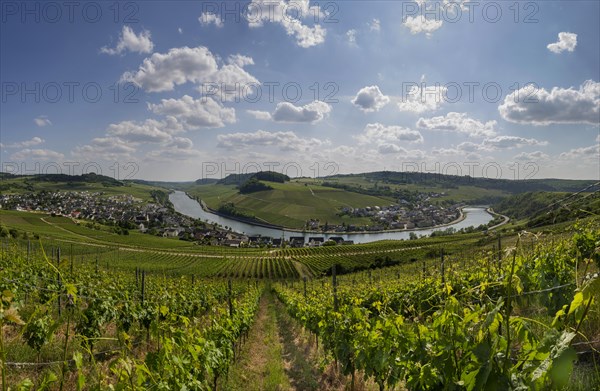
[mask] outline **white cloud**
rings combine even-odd
[[[390,100],[388,96],[386,96],[382,93],[377,85],[369,86],[360,89],[351,102],[365,112],[371,112],[378,111],[386,105]]]
[[[235,109],[225,107],[211,98],[207,98],[193,99],[191,96],[185,95],[179,99],[162,99],[160,104],[148,104],[148,108],[156,114],[172,116],[187,129],[212,128],[224,127],[228,123],[236,123]]]
[[[90,144],[76,147],[72,152],[73,155],[86,159],[96,158],[97,159],[101,159],[109,161],[113,161],[121,159],[131,158],[132,155],[136,150],[131,144],[117,137],[103,137],[101,138],[96,138],[92,139]]]
[[[28,160],[32,159],[41,160],[60,160],[64,159],[64,154],[52,150],[46,149],[31,149],[27,148],[19,151],[11,155],[11,159],[16,160]]]
[[[254,110],[247,110],[246,112],[251,115],[255,118],[261,120],[269,120],[271,119],[271,115],[270,113],[266,111]]]
[[[457,150],[466,152],[470,152],[487,151],[491,150],[491,147],[486,146],[482,144],[479,144],[471,142],[462,142],[457,146]]]
[[[367,23],[371,31],[375,31],[379,32],[381,28],[380,21],[379,19],[375,18],[369,22]]]
[[[425,152],[417,149],[413,150],[409,150],[396,144],[390,143],[384,143],[377,146],[377,151],[379,154],[386,155],[391,154],[396,155],[397,158],[410,159],[424,159],[426,156]]]
[[[401,99],[397,104],[400,111],[404,111],[416,113],[422,113],[428,111],[432,111],[436,110],[441,106],[445,99],[447,91],[447,87],[434,85],[432,86],[425,86],[421,87],[417,86],[412,86],[406,96]]]
[[[326,16],[318,5],[310,6],[308,0],[281,0],[277,1],[263,0],[252,0],[247,7],[249,12],[246,16],[249,26],[253,28],[261,27],[267,22],[280,24],[286,31],[287,35],[294,36],[296,40],[296,44],[301,47],[307,48],[321,44],[325,41],[326,31],[321,25],[317,24],[311,27],[302,23],[302,19],[312,20],[316,16],[320,21]]]
[[[186,160],[198,157],[202,154],[200,151],[193,149],[193,142],[189,138],[179,137],[174,137],[172,141],[164,146],[159,150],[154,150],[147,153],[146,156],[149,160],[163,161],[182,160]]]
[[[183,34],[183,30],[180,26],[178,29],[179,34]]]
[[[352,45],[356,45],[356,40],[357,32],[355,29],[351,29],[346,32],[346,36],[348,40],[348,42]]]
[[[200,91],[206,94],[216,94],[223,100],[230,100],[238,97],[240,86],[251,84],[258,85],[258,80],[244,70],[239,64],[247,65],[253,63],[251,58],[239,55],[230,57],[230,63],[220,66],[217,62],[217,58],[205,47],[200,46],[194,48],[184,47],[171,49],[166,53],[154,53],[143,61],[136,72],[127,72],[122,75],[121,80],[132,82],[149,92],[160,92],[173,90],[176,85],[181,85],[189,82],[205,86],[199,87]]]
[[[530,153],[522,152],[519,154],[514,156],[515,161],[516,160],[523,161],[533,161],[548,160],[550,157],[546,154],[540,151],[535,151]]]
[[[400,142],[423,143],[423,138],[420,132],[399,126],[386,126],[380,123],[370,123],[365,126],[363,131],[360,135],[353,137],[361,144],[371,144],[380,145]]]
[[[314,138],[300,138],[295,133],[290,131],[284,132],[270,132],[259,130],[252,133],[237,133],[225,134],[217,136],[218,142],[218,147],[232,150],[259,147],[273,147],[283,151],[309,152],[316,148],[329,143],[328,141],[324,141]]]
[[[331,111],[331,106],[325,102],[319,101],[314,101],[303,106],[295,106],[289,102],[282,102],[278,103],[275,110],[271,115],[272,119],[277,122],[300,123],[315,123],[324,119]]]
[[[596,164],[600,163],[600,144],[596,144],[588,147],[584,147],[572,149],[567,152],[564,152],[560,154],[559,158],[565,160],[579,160],[583,159],[588,160],[595,160]]]
[[[170,141],[173,133],[181,130],[180,125],[172,118],[166,121],[160,121],[153,119],[147,119],[143,122],[129,121],[125,121],[115,124],[110,124],[107,129],[108,136],[115,136],[122,140],[133,143],[162,143]]]
[[[432,33],[438,29],[442,26],[443,22],[442,20],[428,19],[423,15],[419,15],[415,16],[407,16],[403,24],[406,27],[410,30],[411,34],[425,33],[427,37],[430,37]]]
[[[208,25],[213,24],[218,28],[224,27],[223,26],[223,20],[217,15],[213,13],[207,13],[205,12],[198,18],[199,22],[204,26],[210,26]]]
[[[490,137],[496,134],[495,126],[497,125],[497,122],[493,120],[484,123],[473,118],[468,117],[466,113],[450,112],[444,116],[439,116],[427,119],[423,118],[419,119],[416,124],[418,128],[428,130],[453,132],[466,134],[471,137]]]
[[[561,53],[566,50],[567,51],[572,52],[575,50],[577,43],[577,34],[573,33],[565,32],[560,32],[558,35],[558,41],[547,45],[548,50],[554,53]]]
[[[250,57],[238,54],[234,54],[236,55],[230,55],[228,58],[228,63],[231,64],[238,65],[236,66],[243,67],[249,65],[254,65],[254,60]]]
[[[126,51],[141,53],[151,53],[154,47],[154,45],[151,39],[151,35],[148,30],[144,30],[138,35],[128,26],[123,26],[123,28],[117,44],[115,48],[102,47],[100,52],[112,55],[121,54]]]
[[[33,119],[34,123],[39,127],[44,127],[50,125],[52,125],[52,122],[44,115],[42,115]]]
[[[515,136],[508,136],[504,135],[486,139],[479,143],[474,143],[469,141],[458,144],[455,150],[469,153],[484,152],[488,152],[500,150],[506,150],[528,146],[543,146],[548,145],[548,141],[541,141],[531,138],[526,138]]]
[[[547,145],[549,143],[545,141],[541,141],[531,138],[526,138],[515,136],[500,136],[493,138],[484,140],[482,144],[485,147],[489,147],[493,149],[506,149],[517,148],[527,146]]]
[[[29,140],[24,141],[5,145],[3,145],[3,147],[8,148],[27,148],[44,143],[46,141],[41,138],[36,136],[37,137],[34,137]]]
[[[296,106],[289,102],[282,102],[278,103],[273,113],[256,110],[247,110],[248,113],[257,119],[264,120],[272,120],[276,122],[295,123],[315,123],[325,119],[331,111],[331,106],[325,102],[319,101],[314,101],[303,106]]]
[[[543,88],[538,89],[528,86],[522,88],[508,95],[498,109],[500,114],[505,120],[516,123],[539,125],[577,123],[600,124],[600,82],[586,80],[578,90],[571,87],[567,89],[555,87],[549,92]]]

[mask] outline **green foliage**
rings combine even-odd
[[[23,332],[23,337],[28,345],[39,353],[44,345],[46,345],[51,339],[55,330],[59,324],[54,322],[50,315],[46,314],[29,320]]]
[[[262,191],[272,190],[272,187],[260,181],[255,177],[253,177],[247,181],[239,187],[239,192],[242,194],[247,194]]]
[[[381,389],[394,387],[401,383],[410,390],[544,390],[565,388],[578,356],[571,344],[577,336],[591,304],[598,296],[600,279],[593,279],[574,292],[574,283],[560,289],[555,288],[574,281],[576,262],[571,253],[579,247],[587,248],[586,241],[595,242],[600,238],[600,230],[584,230],[591,239],[575,236],[571,240],[550,245],[542,243],[527,254],[520,245],[510,253],[511,260],[503,265],[495,264],[492,273],[484,271],[490,260],[483,259],[472,269],[447,274],[444,284],[439,276],[395,282],[389,277],[383,285],[374,286],[371,279],[342,284],[336,287],[336,300],[331,295],[331,285],[325,284],[323,289],[311,289],[307,295],[298,289],[277,285],[275,291],[293,317],[319,338],[346,375],[360,371],[375,381]],[[545,324],[518,314],[514,310],[525,297],[524,293],[541,290],[540,303],[548,308],[549,322]],[[529,239],[525,233],[521,240]]]
[[[586,194],[586,193],[571,195],[564,193],[536,192],[531,192],[508,197],[493,206],[494,210],[499,213],[506,215],[514,219],[521,219],[528,218],[527,227],[535,227],[559,223],[592,216],[600,209],[600,192]]]

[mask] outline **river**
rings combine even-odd
[[[434,231],[442,230],[451,227],[458,229],[485,224],[492,220],[493,216],[487,212],[485,207],[466,207],[462,209],[465,217],[462,221],[442,227],[436,228],[400,231],[377,232],[371,233],[330,233],[326,234],[315,232],[308,232],[306,233],[274,228],[269,228],[238,221],[209,212],[205,211],[197,201],[191,198],[185,193],[181,191],[174,191],[168,196],[176,211],[187,216],[212,223],[216,223],[231,228],[233,231],[251,236],[265,236],[276,238],[304,237],[306,242],[311,237],[324,237],[326,241],[330,237],[341,237],[345,240],[351,240],[355,243],[365,243],[389,239],[408,239],[411,232],[421,235],[429,235]]]

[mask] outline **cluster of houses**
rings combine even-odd
[[[117,225],[149,234],[198,242],[207,245],[234,247],[290,247],[319,246],[326,242],[323,237],[293,237],[288,240],[263,236],[249,236],[227,230],[215,224],[205,223],[177,213],[172,209],[157,203],[146,202],[130,195],[108,195],[103,192],[90,192],[86,191],[78,192],[42,192],[23,194],[8,194],[0,195],[0,209],[8,209],[24,211],[34,211],[53,215],[70,217],[78,221],[95,222],[111,225]],[[339,244],[350,244],[339,237],[330,239]]]
[[[66,192],[42,192],[23,194],[12,194],[0,195],[0,208],[7,209],[42,212],[58,216],[64,216],[107,224],[124,224],[132,229],[138,229],[144,232],[151,227],[162,227],[181,223],[182,218],[177,216],[168,208],[158,204],[145,202],[128,194],[108,195],[103,192],[93,192],[85,191],[77,192],[70,191]]]
[[[412,204],[404,200],[400,200],[400,203],[387,206],[369,206],[362,208],[343,207],[340,213],[341,216],[347,215],[353,217],[369,217],[373,224],[366,226],[357,226],[350,225],[339,227],[334,227],[333,230],[340,228],[345,231],[378,231],[390,229],[410,229],[431,227],[450,223],[460,217],[461,213],[460,209],[463,204],[457,204],[446,207],[431,204],[427,202],[428,198],[424,202],[420,202]]]
[[[231,247],[291,247],[295,248],[308,247],[318,247],[327,244],[334,244],[345,245],[354,244],[353,240],[346,240],[342,237],[333,236],[328,238],[316,236],[315,237],[293,236],[288,239],[280,238],[276,238],[265,236],[249,236],[232,232],[206,232],[198,231],[196,235],[196,239],[205,244],[220,245]]]

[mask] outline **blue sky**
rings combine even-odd
[[[451,2],[349,1],[345,2],[270,1],[245,2],[83,2],[71,9],[68,2],[1,2],[1,158],[3,170],[17,173],[102,171],[104,175],[162,180],[192,180],[270,167],[293,176],[383,170],[424,171],[522,179],[550,177],[600,179],[600,3],[596,1]]]

